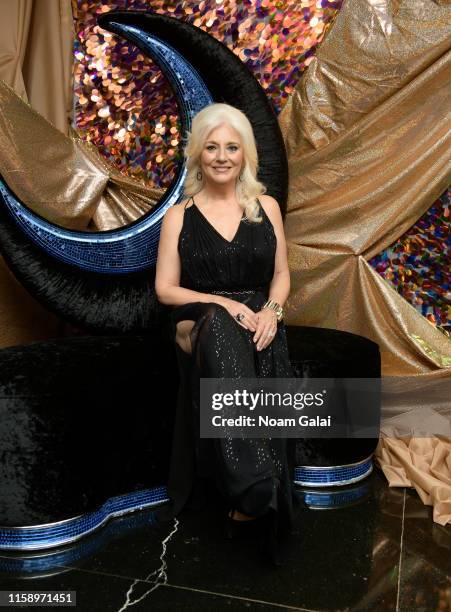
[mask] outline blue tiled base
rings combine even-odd
[[[360,503],[366,499],[370,492],[370,486],[368,482],[364,482],[336,490],[328,490],[298,489],[297,494],[302,498],[304,502],[310,509],[317,510],[329,510],[348,507]]]
[[[169,500],[166,487],[162,486],[113,497],[109,499],[97,510],[72,518],[48,524],[20,527],[0,527],[0,549],[7,550],[38,550],[62,545],[73,542],[86,535],[105,524],[109,519],[131,512],[151,507]]]
[[[99,508],[92,512],[62,521],[41,525],[18,527],[0,527],[0,550],[39,550],[59,546],[73,542],[79,539],[105,524],[109,519],[131,512],[151,507],[169,500],[166,487],[162,486],[156,488],[139,491],[110,498]],[[347,485],[361,480],[370,474],[373,468],[372,458],[370,457],[352,465],[323,467],[301,466],[295,468],[294,483],[301,486],[328,487]]]
[[[348,485],[361,480],[369,475],[373,469],[372,456],[353,464],[338,466],[317,467],[315,466],[299,466],[295,468],[295,473],[294,480],[296,484],[302,486],[325,487],[341,486]]]

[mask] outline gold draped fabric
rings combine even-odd
[[[50,124],[26,103],[4,82],[0,81],[0,174],[11,189],[27,206],[50,221],[67,228],[90,231],[100,231],[127,225],[152,209],[161,196],[163,190],[151,188],[121,174],[100,155],[95,147],[75,137],[67,137]],[[27,294],[10,272],[2,259],[0,267],[0,348],[61,335],[63,328],[62,322],[43,308]]]
[[[72,104],[72,56],[73,26],[71,4],[70,0],[0,0],[0,78],[10,85],[23,100],[27,101],[60,131],[67,134]],[[12,346],[59,336],[62,330],[62,324],[57,317],[44,308],[29,295],[8,269],[4,261],[0,257],[0,347]]]
[[[289,324],[335,328],[365,336],[379,343],[384,375],[404,377],[406,394],[414,376],[421,387],[422,381],[440,381],[451,376],[451,341],[431,324],[367,263],[409,229],[451,183],[451,116],[451,5],[427,0],[407,1],[347,0],[279,117],[289,159],[290,191],[285,227],[292,284],[290,297],[286,304],[286,319]],[[396,419],[392,422],[393,406],[383,407],[383,432],[375,457],[391,485],[415,486],[424,502],[434,506],[434,521],[451,522],[451,438],[420,437],[413,422],[409,439],[401,438],[400,425],[414,406],[451,419],[450,403],[405,406],[400,392]]]
[[[76,137],[66,137],[18,97],[12,89],[0,80],[0,172],[10,188],[26,205],[53,223],[72,229],[85,230],[107,230],[127,225],[152,209],[160,198],[162,190],[149,187],[134,179],[124,176],[103,158],[94,146]]]

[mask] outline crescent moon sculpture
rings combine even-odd
[[[162,219],[167,209],[181,199],[185,170],[183,166],[157,208],[128,227],[105,232],[87,233],[61,228],[39,217],[18,200],[4,182],[0,180],[0,196],[4,204],[0,211],[3,222],[0,228],[0,242],[3,254],[11,269],[31,293],[48,308],[70,322],[98,332],[117,333],[145,331],[160,319],[161,309],[154,291],[155,262]],[[101,15],[98,20],[100,26],[129,40],[157,62],[170,81],[180,109],[182,129],[189,131],[193,115],[215,100],[239,107],[247,116],[253,125],[260,161],[259,179],[266,184],[269,193],[278,199],[283,215],[286,208],[288,173],[284,144],[275,113],[259,83],[237,56],[224,45],[202,30],[174,18],[152,13],[119,11]]]
[[[54,257],[90,271],[115,274],[132,272],[149,267],[155,263],[157,254],[159,233],[163,216],[168,208],[180,200],[186,172],[183,167],[171,187],[167,191],[156,210],[128,227],[106,232],[83,232],[66,229],[52,224],[22,205],[4,184],[0,184],[0,190],[5,203],[26,234],[37,244]],[[115,24],[115,29],[128,39],[138,45],[159,65],[173,87],[180,111],[182,131],[190,130],[192,117],[204,107],[213,102],[213,98],[196,70],[176,51],[169,45],[154,36],[146,34],[135,27]]]

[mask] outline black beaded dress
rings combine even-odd
[[[181,380],[174,433],[168,492],[173,504],[157,512],[157,517],[165,519],[175,516],[199,493],[199,482],[213,481],[229,506],[252,516],[260,516],[270,508],[275,509],[282,524],[291,528],[295,496],[293,487],[294,467],[294,440],[281,438],[244,439],[231,437],[210,439],[199,437],[199,425],[200,377],[222,378],[295,377],[289,358],[284,321],[278,322],[275,338],[265,349],[258,351],[253,341],[254,333],[240,326],[223,306],[215,303],[195,302],[175,307],[170,314],[174,338],[178,321],[188,320],[196,322],[190,334],[192,353],[187,353],[175,342]],[[244,303],[256,313],[268,298],[270,283],[273,277],[277,239],[271,222],[258,200],[263,220],[259,223],[248,222],[243,216],[233,240],[228,241],[211,225],[192,199],[185,206],[183,223],[177,246],[182,265],[180,286],[204,293],[221,294]]]

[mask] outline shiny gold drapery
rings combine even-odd
[[[152,209],[160,198],[163,190],[149,187],[131,178],[124,176],[103,158],[94,146],[76,137],[66,137],[18,97],[12,89],[0,80],[0,172],[10,188],[27,206],[50,221],[67,228],[82,230],[103,230],[116,228],[127,225]]]
[[[0,80],[0,173],[13,192],[30,208],[47,219],[64,227],[89,231],[113,229],[127,225],[152,209],[161,196],[163,190],[151,188],[123,175],[104,160],[95,147],[75,137],[67,137],[49,123],[26,103],[5,83]],[[1,259],[0,272],[0,348],[61,335],[61,322],[38,304],[20,285]]]
[[[279,117],[289,158],[290,190],[285,224],[292,283],[290,298],[286,303],[287,323],[340,329],[368,337],[380,345],[384,375],[415,376],[420,380],[439,380],[451,376],[451,341],[435,328],[367,263],[372,257],[387,247],[414,224],[451,182],[450,128],[451,88],[451,6],[426,0],[411,3],[406,0],[373,2],[369,0],[346,0],[327,35]],[[389,481],[394,469],[404,474],[404,482],[416,487],[425,503],[436,504],[434,520],[451,520],[444,498],[451,500],[450,461],[448,440],[433,439],[439,454],[431,453],[428,439],[413,436],[412,446],[407,446],[404,453],[394,452],[398,430],[387,423],[386,438],[382,436],[376,456]],[[422,406],[451,417],[450,405]],[[412,468],[421,447],[421,480]],[[439,486],[436,482],[436,474],[443,474]]]
[[[72,58],[73,26],[71,4],[70,0],[0,0],[0,77],[50,122],[63,133],[67,135],[72,105]],[[4,260],[0,257],[0,347],[12,346],[59,336],[61,332],[61,322],[31,297],[9,271]]]

